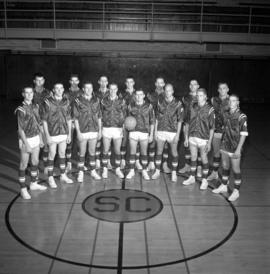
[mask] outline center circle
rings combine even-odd
[[[160,213],[163,208],[163,205],[160,199],[153,195],[149,193],[138,190],[124,189],[114,189],[98,192],[89,196],[83,201],[82,206],[83,210],[89,215],[94,218],[104,221],[119,223],[124,223],[137,222],[149,219],[155,216]]]

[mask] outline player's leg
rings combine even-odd
[[[82,183],[84,178],[84,172],[85,158],[87,146],[87,139],[83,139],[82,141],[79,141],[79,160],[77,165],[79,173],[78,171],[78,175],[77,180],[79,183]]]
[[[201,145],[199,148],[202,164],[202,181],[200,187],[201,190],[206,190],[208,187],[208,183],[207,178],[209,171],[208,153],[206,152],[206,148],[204,147],[208,144],[206,142],[205,145]]]
[[[154,174],[152,175],[152,179],[158,179],[160,176],[160,172],[162,160],[162,154],[164,147],[166,141],[162,139],[158,138],[156,144],[157,150],[156,148],[155,165],[156,168]]]
[[[169,151],[169,145],[167,141],[164,146],[163,155],[163,162],[162,167],[164,172],[167,173],[171,173],[171,170],[168,165]]]
[[[115,155],[115,163],[116,167],[115,172],[117,176],[121,179],[125,178],[124,177],[124,174],[122,172],[120,168],[121,158],[121,151],[122,135],[121,137],[113,138],[113,142]]]
[[[136,154],[136,160],[135,165],[137,170],[139,170],[139,171],[143,169],[143,166],[141,164],[140,159],[141,161],[140,152],[140,142],[139,142],[137,147]]]
[[[172,142],[170,142],[171,153],[172,157],[172,171],[171,178],[172,182],[177,182],[177,176],[176,172],[178,164],[178,153],[177,146],[178,148],[178,143]]]
[[[135,169],[136,153],[138,143],[138,139],[133,138],[132,134],[131,136],[130,134],[129,141],[130,151],[129,160],[129,164],[130,170],[126,177],[126,179],[132,179],[134,177],[135,173]]]
[[[101,179],[100,175],[96,172],[96,164],[95,157],[96,149],[96,145],[98,141],[98,139],[96,138],[92,138],[88,140],[88,149],[90,160],[90,173],[93,178],[97,180],[99,180]]]
[[[190,174],[188,179],[184,180],[182,184],[187,185],[188,185],[192,184],[196,182],[195,178],[197,166],[198,148],[197,144],[189,141],[189,146],[191,155],[191,159]]]
[[[66,161],[65,157],[66,153],[66,149],[67,145],[66,140],[63,141],[58,144],[59,166],[60,168],[60,181],[69,184],[73,183],[73,180],[68,177],[65,171],[66,171]]]
[[[102,138],[103,144],[103,152],[102,163],[103,167],[102,178],[107,179],[108,177],[108,153],[110,149],[111,143],[111,138],[107,137],[106,138],[103,134],[103,140]]]
[[[126,164],[126,153],[127,149],[128,137],[128,132],[124,127],[123,132],[123,137],[121,145],[121,161],[120,168],[123,169],[125,168]]]
[[[48,164],[48,183],[51,188],[57,188],[57,186],[54,179],[53,175],[54,165],[54,161],[56,154],[57,147],[57,143],[55,142],[49,144]]]
[[[147,153],[148,149],[148,136],[147,139],[139,141],[140,150],[140,154],[142,166],[142,175],[145,180],[150,180],[150,178],[147,171],[148,157]]]
[[[212,180],[217,180],[218,178],[218,171],[220,164],[220,158],[221,160],[220,152],[221,138],[221,134],[215,133],[213,139],[212,143],[213,151],[213,162],[212,171],[210,175],[208,176],[207,180],[211,181]]]
[[[178,170],[179,173],[182,174],[190,172],[191,160],[191,154],[189,146],[188,147],[184,147],[184,151],[185,163],[184,167]],[[185,131],[185,126],[184,124],[183,131],[184,133]]]
[[[24,148],[22,147],[20,150],[20,159],[18,179],[20,187],[20,193],[23,199],[31,199],[31,197],[27,189],[26,180],[26,175],[25,175],[29,160],[29,156],[30,154],[26,152]]]
[[[67,144],[66,149],[66,172],[71,172],[72,168],[72,164],[71,160],[72,156],[72,149],[75,137],[74,122],[72,122],[71,133],[71,142]]]
[[[96,158],[96,169],[100,169],[101,165],[101,161],[100,159],[101,153],[101,149],[102,139],[97,141],[95,156]]]
[[[231,162],[233,174],[234,180],[234,188],[232,193],[229,197],[228,200],[230,201],[234,201],[238,199],[240,194],[239,193],[240,188],[241,184],[241,171],[240,167],[241,157],[237,158],[235,158],[231,157]]]
[[[154,170],[155,168],[155,156],[156,144],[156,140],[153,140],[152,143],[150,143],[148,147],[149,147],[149,162],[148,169],[150,170]]]

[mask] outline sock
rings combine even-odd
[[[32,165],[31,168],[31,182],[37,182],[38,178],[38,167],[36,165]]]
[[[197,166],[197,161],[192,161],[191,159],[191,166],[190,175],[194,176],[195,177]]]
[[[175,171],[176,171],[178,164],[178,156],[173,156],[172,159],[172,170]]]
[[[21,188],[25,188],[26,187],[26,183],[25,170],[19,170],[19,175],[18,173],[19,177],[18,180]]]
[[[65,162],[65,158],[60,158],[59,156],[59,163],[60,171],[61,175],[65,173],[65,169],[66,167]]]
[[[162,159],[162,155],[156,155],[155,160],[156,169],[160,170]]]
[[[142,155],[140,156],[143,169],[146,169],[147,168],[148,160],[148,156],[146,155]]]

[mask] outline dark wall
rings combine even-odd
[[[66,55],[6,55],[5,72],[0,66],[0,69],[6,77],[1,77],[6,85],[7,89],[8,99],[15,99],[20,98],[20,91],[23,86],[28,85],[32,83],[32,77],[35,72],[42,72],[46,78],[46,85],[49,89],[57,81],[61,81],[67,87],[70,74],[75,73],[79,74],[82,83],[87,80],[92,81],[96,89],[98,87],[97,83],[99,76],[104,75],[108,76],[110,82],[115,82],[119,84],[120,89],[124,89],[124,84],[125,78],[129,75],[133,75],[135,79],[137,87],[141,87],[148,91],[153,90],[156,77],[163,76],[166,82],[172,83],[175,87],[175,91],[179,96],[187,92],[190,79],[197,79],[202,87],[207,89],[210,96],[216,93],[217,85],[218,81],[224,81],[228,82],[232,92],[236,93],[245,98],[253,98],[257,99],[270,97],[269,93],[268,80],[270,73],[270,63],[266,60],[221,59],[186,59],[152,58],[106,57],[76,56]],[[5,85],[2,83],[0,95],[6,92],[2,90]]]

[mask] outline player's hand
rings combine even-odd
[[[29,153],[33,150],[32,149],[28,143],[25,144],[26,152]]]
[[[102,132],[101,129],[98,133],[98,140],[101,140],[102,136]]]
[[[150,134],[148,138],[148,143],[152,143],[153,141],[153,135]]]
[[[71,142],[71,134],[68,134],[66,142],[68,144],[72,143]]]
[[[40,138],[40,146],[39,144],[40,148],[42,148],[44,147],[44,143],[42,138]]]
[[[81,133],[77,133],[77,137],[79,142],[83,141],[83,135]]]
[[[47,143],[48,145],[52,144],[52,140],[50,136],[47,136],[46,141],[47,139]]]
[[[237,150],[236,150],[232,156],[233,159],[237,159],[241,157],[241,152]]]
[[[207,153],[211,151],[211,143],[207,142],[207,144],[205,146],[205,152]]]
[[[153,138],[156,142],[157,140],[157,135],[158,134],[154,133],[154,138]]]
[[[179,135],[176,134],[173,140],[174,141],[172,142],[177,144],[179,140]]]
[[[184,141],[184,146],[187,147],[189,146],[189,143],[187,137]]]

